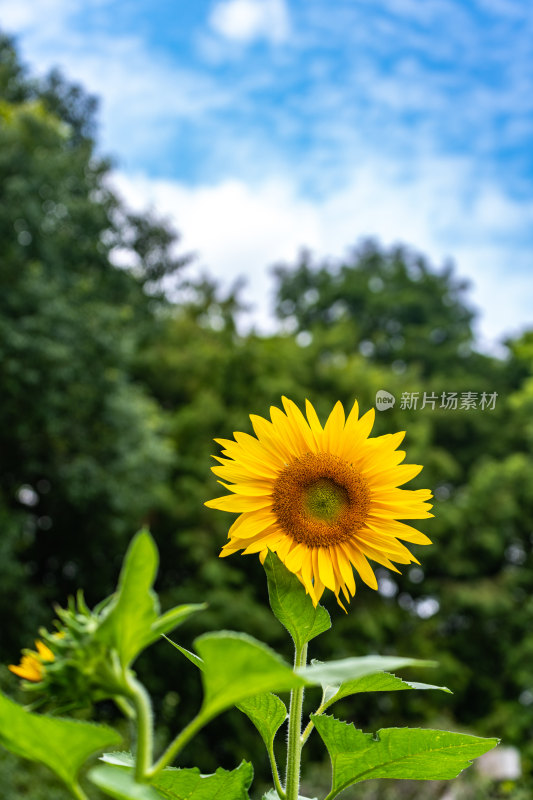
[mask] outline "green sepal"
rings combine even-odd
[[[158,553],[155,543],[148,530],[142,529],[133,539],[126,554],[120,575],[117,589],[110,602],[105,605],[102,611],[103,618],[94,636],[117,651],[122,666],[128,668],[140,652],[158,639],[161,635],[169,632],[180,624],[192,614],[203,609],[204,605],[185,605],[174,608],[159,616],[160,611],[158,597],[152,589],[158,567]]]
[[[331,627],[331,620],[328,612],[323,606],[319,605],[315,608],[310,597],[306,592],[304,587],[297,577],[287,569],[276,554],[269,551],[264,563],[268,584],[269,600],[273,613],[290,634],[297,650],[301,650],[304,645]]]
[[[155,776],[149,784],[140,784],[135,781],[133,771],[128,763],[129,759],[121,757],[128,754],[110,754],[104,757],[106,763],[93,768],[89,773],[88,778],[105,793],[116,800],[162,800],[213,800],[218,797],[222,800],[249,800],[248,790],[253,779],[253,768],[251,764],[243,761],[235,770],[230,771],[220,768],[210,775],[202,775],[197,768],[186,769],[166,768]]]
[[[17,755],[47,765],[71,790],[78,786],[77,777],[78,772],[88,758],[93,754],[121,741],[121,737],[118,732],[108,726],[32,713],[26,710],[0,692],[0,743],[8,750]]]
[[[376,734],[364,733],[350,724],[340,721],[329,715],[312,715],[312,719],[329,752],[333,771],[331,796],[335,796],[349,786],[368,779],[385,778],[420,780],[443,780],[455,778],[478,757],[497,745],[499,739],[486,739],[466,734],[426,729],[395,728],[381,729]]]

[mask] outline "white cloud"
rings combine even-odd
[[[363,235],[375,235],[385,243],[406,242],[438,261],[455,257],[461,274],[474,280],[473,301],[483,308],[482,334],[493,339],[530,321],[533,291],[529,255],[533,217],[531,202],[511,199],[511,187],[528,191],[513,162],[504,168],[497,160],[498,148],[510,144],[524,148],[530,126],[531,86],[526,25],[519,36],[503,23],[519,5],[511,0],[477,0],[499,15],[496,28],[482,28],[476,16],[455,0],[427,0],[420,25],[411,23],[421,8],[414,0],[385,0],[378,9],[373,0],[338,2],[333,13],[327,1],[293,5],[294,20],[289,20],[286,0],[217,0],[199,28],[191,28],[194,55],[182,57],[157,46],[138,27],[115,24],[119,0],[85,0],[82,8],[68,0],[0,0],[2,25],[20,34],[23,57],[43,73],[55,64],[102,98],[102,150],[119,156],[130,174],[117,177],[126,196],[140,208],[148,201],[172,218],[183,235],[184,249],[199,251],[202,263],[226,281],[247,274],[261,325],[269,327],[267,267],[281,259],[293,263],[301,246],[309,247],[319,256],[339,257]],[[179,172],[180,180],[152,180],[133,174],[141,168]],[[279,45],[290,37],[290,47],[271,49],[268,60],[245,45],[260,40]],[[498,81],[476,75],[482,62],[498,69]],[[215,51],[211,64],[197,48],[202,35]],[[509,61],[508,35],[512,35],[514,58]],[[342,69],[332,55],[342,54]]]
[[[472,280],[471,303],[483,310],[478,333],[485,346],[491,347],[505,334],[516,332],[531,322],[533,280],[522,248],[512,242],[513,233],[518,236],[533,220],[533,206],[523,206],[504,195],[492,183],[479,184],[471,197],[469,168],[465,162],[428,162],[408,180],[400,175],[394,165],[374,159],[350,178],[345,187],[315,202],[301,196],[294,180],[287,176],[252,185],[237,179],[193,188],[174,181],[155,181],[139,176],[116,175],[118,190],[137,209],[149,204],[171,219],[183,234],[182,249],[197,251],[200,261],[227,286],[241,274],[247,277],[249,286],[244,298],[256,305],[251,320],[264,330],[272,329],[271,308],[272,281],[267,268],[282,260],[293,264],[301,247],[311,248],[316,257],[341,258],[360,238],[371,234],[387,245],[398,243],[414,246],[438,264],[451,257],[456,260],[459,274]]]
[[[259,39],[265,39],[275,44],[283,42],[288,38],[290,29],[288,9],[283,0],[220,0],[212,9],[209,19],[210,26],[216,33],[225,38],[238,43],[246,44]]]

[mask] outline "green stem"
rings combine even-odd
[[[267,749],[270,762],[273,780],[275,788],[280,800],[286,800],[286,794],[281,785],[278,769],[273,748],[273,742],[271,742]]]
[[[137,746],[135,764],[135,777],[138,782],[146,782],[151,769],[153,753],[153,716],[150,696],[142,684],[135,678],[133,674],[126,674],[126,682],[129,690],[130,698],[134,706],[136,715]]]
[[[314,723],[312,719],[310,721],[304,730],[301,737],[301,742],[302,748],[307,741],[314,727]],[[322,714],[327,707],[325,695],[325,689],[323,692],[321,703],[317,709],[314,713],[316,715]]]
[[[301,738],[302,712],[304,692],[304,686],[292,689],[290,703],[286,779],[286,800],[298,800],[299,790],[301,751],[302,747]],[[307,655],[307,643],[301,649],[295,648],[295,654],[294,665],[295,669],[306,665]]]
[[[113,699],[117,707],[126,718],[131,721],[135,719],[136,715],[134,710],[128,701],[123,696],[119,695],[114,695]]]
[[[159,772],[171,763],[183,748],[209,720],[204,717],[199,713],[176,737],[153,766],[148,772],[146,777],[151,780]]]
[[[73,794],[77,799],[78,800],[88,800],[87,796],[80,786],[78,785],[80,784],[75,783],[70,787]]]
[[[301,742],[302,748],[306,742],[310,735],[314,727],[314,725],[313,721],[310,721],[304,730],[301,736]],[[314,713],[320,713],[318,710]]]

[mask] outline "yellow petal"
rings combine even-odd
[[[9,665],[8,669],[20,678],[33,682],[38,682],[42,680],[43,674],[43,669],[40,663],[35,656],[29,655],[22,656],[20,665]]]
[[[336,553],[337,561],[340,573],[345,584],[348,589],[349,593],[353,596],[356,590],[352,565],[347,554],[340,544],[336,546]]]
[[[229,529],[228,536],[230,538],[248,539],[265,530],[271,526],[277,525],[277,521],[274,515],[263,510],[241,514]]]
[[[284,535],[278,543],[276,547],[276,553],[283,563],[285,563],[285,560],[293,542],[291,537]]]
[[[339,455],[346,458],[350,461],[356,461],[363,445],[366,441],[374,423],[375,417],[375,413],[374,409],[370,409],[367,413],[362,416],[359,420],[350,422],[350,427],[347,422],[345,429],[345,437]]]
[[[348,416],[346,420],[346,429],[352,431],[354,427],[358,420],[359,407],[357,399],[355,400]]]
[[[312,548],[311,552],[312,554],[312,566],[314,585],[313,583],[314,594],[318,604],[321,598],[325,588],[324,584],[320,577],[319,571],[318,560],[318,553],[321,548]]]
[[[350,559],[361,578],[370,588],[377,590],[378,586],[375,575],[365,556],[358,547],[350,543],[346,549],[348,550]]]
[[[316,601],[313,584],[313,565],[312,552],[310,548],[305,547],[305,551],[299,576],[298,576],[305,587],[307,592],[311,597],[316,608],[317,600]]]
[[[42,660],[51,662],[55,660],[54,653],[42,642],[36,639],[35,645],[39,655]]]
[[[278,453],[283,463],[291,459],[293,455],[292,451],[278,429],[270,422],[261,417],[250,415],[253,427],[257,437],[261,444],[270,452]]]
[[[266,449],[259,440],[246,433],[238,432],[234,432],[235,441],[240,445],[247,456],[260,463],[267,462],[269,466],[278,469],[282,467],[284,463],[284,459],[277,448]]]
[[[270,496],[272,493],[273,487],[272,483],[268,484],[265,481],[263,486],[259,486],[259,482],[229,484],[220,480],[217,482],[229,491],[237,494],[256,497],[265,496]]]
[[[285,559],[285,564],[289,570],[295,574],[300,572],[306,553],[307,549],[305,545],[298,543],[293,543],[293,544]]]
[[[306,415],[317,446],[319,450],[322,449],[323,430],[315,410],[310,401],[306,399]]]
[[[329,553],[329,548],[319,547],[318,550],[318,565],[320,578],[326,587],[335,592],[336,584],[335,577],[331,560]]]
[[[294,433],[298,440],[302,453],[311,452],[316,452],[317,447],[316,442],[308,423],[303,414],[294,402],[285,397],[282,397],[282,402],[290,424]]]
[[[326,422],[323,434],[323,446],[326,452],[337,454],[341,449],[345,420],[344,410],[342,404],[338,401],[335,405]]]
[[[238,513],[253,511],[272,506],[270,497],[257,498],[251,497],[247,497],[236,495],[227,495],[210,500],[203,504],[208,507],[219,510]]]
[[[424,467],[421,465],[400,465],[389,469],[383,470],[375,474],[374,479],[375,483],[381,487],[397,487],[407,482],[417,476]]]

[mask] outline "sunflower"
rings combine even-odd
[[[402,465],[406,452],[397,450],[406,432],[369,438],[375,416],[373,408],[359,418],[358,402],[354,404],[346,419],[342,403],[337,401],[323,428],[311,403],[306,401],[306,418],[294,402],[282,397],[284,412],[275,406],[270,409],[270,421],[255,415],[250,415],[255,437],[243,432],[234,432],[234,440],[216,439],[223,449],[213,472],[224,480],[219,481],[231,494],[208,501],[207,507],[241,514],[229,529],[229,540],[219,555],[223,557],[242,550],[244,554],[258,553],[263,562],[268,550],[275,552],[288,569],[298,577],[316,606],[326,587],[335,593],[338,603],[344,608],[339,596],[341,591],[348,602],[356,590],[353,568],[370,588],[378,589],[377,581],[370,560],[399,573],[393,562],[400,564],[419,563],[403,543],[430,544],[428,537],[400,520],[429,518],[431,492],[427,490],[407,490],[398,488],[416,476],[423,467],[416,465]]]
[[[8,669],[19,677],[28,681],[37,683],[43,679],[45,670],[44,671],[43,662],[53,662],[55,658],[51,650],[42,642],[38,640],[35,643],[37,651],[24,650],[19,665],[9,665]]]

